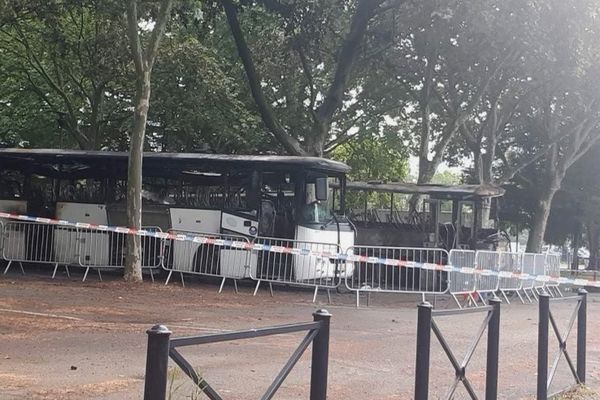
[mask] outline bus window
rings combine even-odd
[[[88,178],[84,179],[61,180],[59,184],[58,201],[66,202],[89,203],[105,203],[104,188],[104,180],[92,178]]]
[[[20,199],[23,197],[23,186],[24,178],[22,174],[18,172],[12,171],[4,171],[0,176],[0,198],[5,200]]]
[[[335,196],[333,196],[333,187],[339,187],[339,179],[334,177],[329,177],[328,191],[327,200],[317,200],[317,179],[322,177],[317,176],[307,180],[305,188],[305,203],[303,207],[302,214],[303,222],[310,223],[326,223],[332,220],[334,213],[333,209]]]

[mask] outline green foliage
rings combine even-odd
[[[408,172],[408,167],[407,150],[397,141],[397,137],[389,136],[362,137],[350,142],[341,145],[332,152],[332,158],[345,163],[351,167],[352,169],[349,175],[352,180],[363,181],[404,181]]]

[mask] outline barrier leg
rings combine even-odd
[[[527,289],[523,289],[523,291],[530,304],[532,303],[532,300],[527,291]]]
[[[329,289],[327,289],[328,303],[328,304],[332,304],[331,297],[331,293]]]
[[[487,304],[484,299],[481,292],[477,292],[479,300],[480,300],[483,305],[483,306],[487,306]]]
[[[451,296],[457,305],[459,309],[462,309],[463,307],[461,303],[459,301],[455,294],[451,294]]]
[[[97,272],[99,279],[100,282],[104,282],[103,281],[100,269],[97,269]]]
[[[258,280],[254,291],[253,294],[253,296],[257,296],[256,295],[260,286],[261,281],[259,280]]]
[[[86,279],[90,268],[88,266],[85,271],[84,275],[82,279],[82,282],[85,282]]]
[[[221,281],[221,282],[218,292],[220,294],[222,292],[226,279],[224,276]]]
[[[360,306],[360,292],[358,289],[356,292],[356,308],[358,309]]]
[[[511,304],[509,299],[505,291],[503,290],[501,290],[501,293],[505,299],[507,303],[508,304],[510,305]]]
[[[167,286],[169,282],[173,272],[172,268],[170,271],[169,269],[169,272],[165,282],[165,286]]]
[[[164,325],[156,325],[147,331],[148,340],[144,392],[144,400],[166,400],[166,393],[168,377],[169,345],[171,332]]]
[[[67,276],[70,280],[71,277],[70,272],[68,265],[65,265],[65,269]]]
[[[180,272],[180,277],[182,285],[182,287],[185,287],[184,277],[182,272]]]
[[[317,298],[318,290],[318,286],[315,286],[315,288],[313,296],[313,301],[311,302],[315,303]]]
[[[583,288],[578,290],[578,294],[581,298],[581,302],[579,307],[577,319],[577,374],[579,379],[582,384],[585,384],[586,378],[586,343],[587,331],[586,333],[587,325],[587,291]]]
[[[151,278],[151,282],[153,283],[155,282],[154,277],[153,270],[151,267],[149,270]]]
[[[58,264],[57,262],[55,265],[51,279],[54,279],[59,265]]]
[[[269,282],[269,288],[271,297],[274,297],[273,288],[272,284],[273,283]]]
[[[475,308],[479,307],[479,306],[476,300],[473,295],[473,293],[469,293],[469,298],[472,304]]]
[[[12,261],[8,261],[7,265],[3,273],[3,275],[6,275],[12,263]]]
[[[520,292],[520,290],[517,290],[515,291],[520,300],[522,304],[525,304],[524,298],[522,296]]]
[[[19,262],[19,264],[22,275],[26,275],[25,274],[24,268],[22,262]]]
[[[415,400],[428,400],[429,371],[430,361],[430,355],[432,312],[432,307],[429,303],[418,304],[417,338],[416,351],[415,387]]]
[[[237,281],[236,279],[233,279],[234,289],[236,294],[239,294],[238,288]]]
[[[555,286],[555,290],[557,291],[559,297],[564,297],[562,292],[560,290],[559,286]]]

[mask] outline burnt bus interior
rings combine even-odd
[[[143,167],[143,205],[142,226],[170,230],[242,235],[250,238],[258,236],[295,239],[297,225],[337,226],[329,222],[344,210],[344,192],[338,192],[335,198],[329,195],[329,184],[344,187],[347,166],[341,163],[314,157],[249,156],[202,154],[145,153]],[[10,208],[13,200],[26,204],[26,209],[7,209],[15,212],[38,216],[109,225],[126,226],[127,153],[88,151],[0,149],[0,202]],[[219,250],[202,248],[195,250],[192,272],[215,267],[203,265],[208,259],[219,265]],[[111,263],[124,256],[124,243],[110,243]],[[227,225],[225,215],[243,222],[235,226]],[[48,236],[46,248],[50,247],[54,239]],[[168,254],[164,257],[173,263],[173,257]],[[286,257],[286,263],[291,265],[291,257]],[[267,273],[273,268],[262,268]],[[174,248],[172,242],[166,251]]]
[[[313,218],[306,202],[307,192],[324,178],[338,185],[343,184],[348,167],[341,163],[313,157],[247,156],[200,154],[146,153],[144,157],[143,176],[143,225],[157,226],[165,230],[171,228],[168,213],[169,208],[207,209],[224,210],[260,220],[259,235],[293,238],[295,224]],[[62,202],[106,204],[108,213],[108,224],[125,225],[127,153],[91,151],[0,149],[0,199],[21,199],[28,202],[27,212],[33,215],[56,217],[56,204]],[[333,199],[318,199],[326,213],[332,213]],[[343,193],[338,198],[338,214],[343,208]]]
[[[503,195],[504,189],[493,186],[471,185],[420,185],[404,183],[358,182],[349,182],[346,187],[347,195],[347,215],[356,227],[356,244],[365,245],[377,244],[387,246],[414,247],[435,247],[447,249],[494,249],[500,237],[497,226],[498,198]]]

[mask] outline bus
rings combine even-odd
[[[340,249],[354,245],[354,231],[349,221],[344,217],[346,176],[350,168],[343,163],[321,158],[265,155],[230,155],[187,153],[165,153],[147,152],[143,158],[143,201],[142,224],[166,231],[239,235],[251,241],[258,237],[284,239],[291,245],[295,242],[315,242],[336,244]],[[0,149],[0,210],[81,222],[122,226],[126,225],[126,207],[128,154],[122,152],[41,149]],[[60,262],[69,263],[75,255],[65,249],[58,251],[59,247],[72,246],[74,232],[67,229],[55,231],[53,239],[55,253],[61,253],[66,258]],[[109,242],[93,251],[100,253],[87,255],[96,259],[109,258],[112,246]],[[295,273],[296,280],[312,279],[313,272],[303,270]],[[332,261],[325,272],[331,276],[337,269]],[[183,261],[192,273],[194,260]],[[89,241],[99,243],[100,237],[91,236]],[[299,258],[308,256],[295,256],[295,263],[299,265]],[[333,193],[333,186],[341,188]]]
[[[363,245],[408,246],[413,247],[455,249],[495,249],[501,237],[497,222],[498,200],[504,193],[504,188],[488,185],[451,185],[431,184],[419,185],[410,183],[370,181],[372,182],[348,182],[345,188],[347,209],[346,214],[356,228],[356,244]]]

